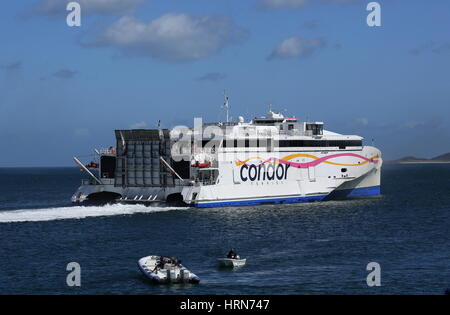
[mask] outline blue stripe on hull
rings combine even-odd
[[[376,196],[381,194],[381,190],[380,186],[372,186],[370,187],[356,188],[352,189],[336,190],[331,193],[327,196],[326,200],[337,199],[353,198],[357,197],[361,197]]]
[[[380,186],[371,186],[373,187],[368,187],[334,191],[328,195],[323,195],[303,197],[275,198],[256,200],[223,201],[195,204],[195,207],[201,208],[214,207],[242,206],[254,205],[269,204],[282,204],[297,203],[318,201],[343,198],[362,197],[380,195]]]
[[[256,200],[250,200],[228,201],[223,201],[207,203],[199,204],[195,204],[195,207],[201,208],[214,207],[242,206],[252,205],[271,204],[281,204],[296,203],[307,202],[320,201],[324,199],[327,195],[320,195],[318,196],[298,197],[280,198],[276,198]]]

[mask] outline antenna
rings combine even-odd
[[[163,132],[161,128],[161,120],[158,120],[157,125],[159,135],[160,139],[163,139],[164,137]]]
[[[229,107],[230,109],[229,102],[229,98],[226,92],[226,90],[224,90],[224,104],[221,108],[226,110],[226,121],[228,124],[229,120]]]

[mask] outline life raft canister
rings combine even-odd
[[[209,162],[199,163],[197,160],[195,163],[191,163],[191,167],[195,167],[204,168],[209,167],[211,166],[211,162]]]

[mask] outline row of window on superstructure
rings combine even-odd
[[[277,141],[274,141],[274,147],[284,147],[282,148],[291,147],[337,147],[341,148],[350,147],[358,147],[362,146],[362,140],[281,140]],[[272,139],[235,139],[233,140],[224,140],[222,145],[224,148],[243,147],[247,148],[254,147],[267,147]],[[203,140],[202,146],[205,147],[210,140]],[[214,144],[214,140],[212,143]]]

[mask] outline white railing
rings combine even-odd
[[[114,185],[115,181],[115,179],[111,178],[102,178],[100,179],[103,184],[106,185]]]
[[[115,155],[116,153],[116,148],[112,147],[114,148],[104,148],[99,150],[100,155]]]
[[[81,180],[81,184],[84,186],[95,185],[99,185],[93,178],[89,178],[87,179],[83,179]],[[103,178],[99,180],[101,181],[103,185],[114,185],[115,181],[114,179],[107,178]]]
[[[81,180],[81,184],[84,186],[92,185],[96,185],[97,183],[94,179],[90,178],[91,179],[83,179]]]
[[[290,130],[280,130],[280,134],[284,135],[295,136],[313,136],[313,134],[311,130],[307,130],[305,131],[297,129],[292,129]]]

